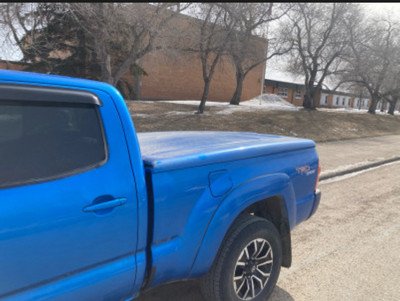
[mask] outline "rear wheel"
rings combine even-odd
[[[212,267],[208,274],[203,277],[201,286],[204,297],[208,300],[222,301],[231,300],[237,301],[242,300],[260,301],[268,298],[276,284],[280,270],[282,258],[282,253],[280,236],[274,225],[265,219],[249,215],[243,215],[238,218],[228,232]]]

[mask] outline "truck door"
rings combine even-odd
[[[135,278],[135,255],[137,235],[137,196],[126,144],[120,121],[114,105],[106,93],[32,86],[0,84],[0,300],[118,300],[126,298],[131,292]]]

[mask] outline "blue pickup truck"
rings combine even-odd
[[[142,292],[161,284],[181,280],[199,278],[205,300],[265,300],[274,289],[281,267],[291,266],[291,229],[311,216],[319,206],[320,194],[317,186],[320,167],[314,142],[309,140],[252,133],[218,132],[172,132],[136,133],[124,100],[115,87],[99,82],[64,77],[2,70],[0,77],[0,300],[132,300]]]

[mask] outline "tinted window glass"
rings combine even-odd
[[[93,105],[73,104],[30,103],[26,102],[2,102],[0,104],[0,187],[5,187],[43,180],[47,178],[61,177],[67,174],[97,165],[106,159],[106,155],[101,124],[99,118],[97,107]]]

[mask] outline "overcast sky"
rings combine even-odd
[[[303,77],[297,77],[292,74],[285,72],[285,61],[281,58],[276,57],[271,60],[267,62],[265,78],[274,80],[304,84],[304,81]],[[366,10],[366,13],[372,16],[378,14],[386,16],[387,15],[391,15],[396,18],[400,18],[400,3],[360,3],[360,5],[364,6]]]

